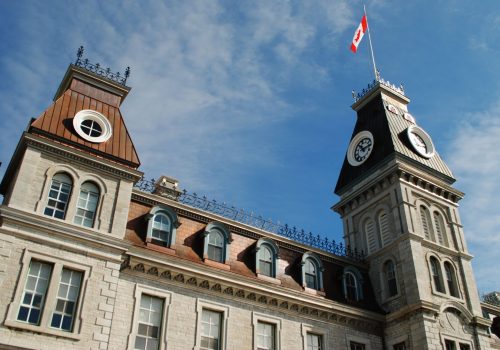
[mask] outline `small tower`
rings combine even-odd
[[[472,256],[468,253],[458,211],[458,202],[464,194],[451,186],[455,180],[451,171],[436,150],[431,138],[408,111],[409,99],[401,88],[379,79],[368,86],[361,94],[355,95],[355,103],[351,106],[357,112],[357,120],[335,190],[341,200],[332,208],[342,216],[346,246],[366,252],[371,279],[379,305],[387,312],[385,336],[388,349],[488,349],[487,334],[488,323],[482,316],[478,294],[471,267]]]
[[[83,46],[78,51],[77,58],[74,64],[70,64],[50,106],[37,118],[31,121],[27,130],[22,136],[0,186],[0,192],[5,196],[3,205],[50,218],[119,237],[123,236],[128,212],[128,204],[133,184],[143,175],[137,170],[140,162],[133,143],[125,125],[120,109],[121,104],[131,89],[125,85],[130,72],[129,67],[122,76],[82,58]]]

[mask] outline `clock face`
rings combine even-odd
[[[434,146],[430,137],[424,130],[417,126],[410,126],[407,131],[408,138],[415,152],[421,156],[425,158],[431,158],[434,154]]]
[[[365,137],[358,142],[355,148],[354,155],[354,159],[359,162],[363,162],[369,155],[371,151],[372,147],[372,141],[369,137]]]
[[[374,145],[373,135],[368,131],[363,131],[359,133],[352,139],[348,149],[347,158],[350,165],[355,166],[360,165],[366,161],[370,155],[373,149]]]

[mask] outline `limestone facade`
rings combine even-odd
[[[494,306],[483,316],[484,305],[480,303],[457,207],[462,194],[441,178],[412,163],[395,159],[383,164],[357,182],[345,181],[340,200],[334,207],[343,219],[345,244],[367,253],[362,261],[342,252],[335,254],[281,235],[257,228],[178,200],[177,184],[167,177],[168,192],[144,191],[133,186],[141,177],[138,160],[127,152],[81,140],[68,123],[80,110],[95,110],[111,121],[114,135],[120,127],[122,138],[105,141],[134,150],[118,109],[128,90],[91,72],[70,66],[53,105],[23,134],[1,185],[4,200],[0,212],[0,349],[207,349],[255,349],[264,348],[288,350],[349,349],[353,350],[412,349],[498,349],[498,338],[488,330],[492,319],[500,314]],[[408,111],[397,94],[381,90],[375,94]],[[83,213],[92,219],[85,226],[75,219]],[[60,218],[46,208],[60,209]],[[429,211],[430,222],[424,223],[425,210]],[[69,188],[65,197],[64,180]],[[95,208],[88,198],[93,195]],[[57,199],[59,207],[50,202]]]

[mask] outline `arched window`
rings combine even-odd
[[[304,269],[305,283],[306,287],[313,289],[317,289],[318,284],[317,283],[317,268],[314,263],[311,259],[306,259],[305,263],[304,264]]]
[[[60,219],[64,219],[65,217],[70,196],[72,187],[72,180],[70,176],[65,173],[58,173],[53,176],[50,188],[49,190],[47,204],[44,210],[44,214],[48,216]]]
[[[344,270],[342,281],[343,283],[343,287],[344,297],[348,300],[358,301],[363,299],[362,287],[361,286],[362,282],[362,278],[360,272],[355,268],[351,266],[347,266]]]
[[[222,233],[215,229],[209,233],[208,244],[208,252],[207,250],[208,259],[220,262],[224,261],[223,255],[224,251],[224,238]]]
[[[146,219],[148,222],[148,227],[147,231],[146,242],[171,248],[175,248],[176,230],[180,225],[175,211],[167,206],[156,206],[151,209],[150,213],[146,215]]]
[[[381,211],[379,214],[378,219],[379,230],[382,241],[382,245],[384,246],[390,243],[392,240],[389,223],[389,217],[385,211]]]
[[[81,225],[87,227],[93,227],[96,212],[99,199],[99,188],[94,183],[90,182],[84,182],[81,186],[77,204],[76,213],[74,219],[74,224]]]
[[[459,297],[458,288],[454,269],[450,262],[445,262],[444,265],[446,275],[446,279],[448,288],[450,295],[455,297]]]
[[[440,265],[438,261],[435,257],[431,257],[430,260],[431,273],[435,290],[439,292],[444,293],[444,289],[442,281],[442,274]]]
[[[344,274],[344,284],[345,292],[344,290],[345,296],[346,298],[352,300],[358,300],[357,283],[355,276],[352,273],[348,272]]]
[[[422,228],[424,235],[425,239],[432,240],[434,241],[434,238],[432,232],[430,216],[429,211],[425,206],[420,206],[420,212]]]
[[[398,293],[397,281],[396,277],[395,266],[392,260],[389,260],[384,263],[384,274],[386,286],[387,293],[387,297],[391,297],[397,295]]]
[[[160,212],[155,215],[153,220],[152,237],[155,240],[168,244],[171,230],[171,222],[169,218],[166,214]]]
[[[308,252],[303,255],[301,263],[302,267],[302,283],[303,287],[318,290],[323,290],[323,280],[322,276],[323,268],[321,261],[317,255],[311,252]]]
[[[276,276],[276,261],[278,258],[278,247],[274,241],[270,239],[266,238],[262,238],[257,241],[256,246],[256,264],[255,266],[257,274],[275,278]]]
[[[379,248],[379,244],[375,224],[373,220],[368,218],[365,222],[364,227],[365,237],[366,235],[367,249],[369,254],[374,252]]]
[[[229,258],[229,247],[228,247],[231,242],[231,236],[228,230],[224,224],[215,222],[211,222],[213,223],[208,224],[204,232],[204,248],[203,255],[204,259],[208,259],[214,261],[222,263],[227,263]]]
[[[433,212],[434,226],[434,230],[438,240],[439,244],[443,245],[447,247],[448,247],[448,242],[444,223],[443,216],[441,215],[436,211]]]

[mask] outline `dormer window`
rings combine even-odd
[[[320,258],[314,253],[310,252],[306,252],[303,256],[301,261],[302,273],[302,284],[304,288],[306,288],[321,291],[323,290],[323,281],[322,274],[324,270]]]
[[[146,242],[173,249],[175,246],[176,230],[180,225],[175,211],[169,207],[161,205],[163,206],[157,206],[151,209],[150,213],[146,217],[148,224]]]
[[[257,275],[266,276],[274,278],[276,277],[276,262],[278,258],[279,249],[276,243],[272,239],[266,238],[262,238],[257,241],[255,251],[255,259],[256,257],[255,267]]]
[[[353,267],[349,266],[344,269],[343,278],[343,285],[344,297],[348,300],[358,301],[363,299],[362,286],[362,277],[359,271]]]
[[[82,110],[77,113],[73,119],[73,126],[77,134],[81,137],[87,141],[95,143],[101,143],[107,141],[112,135],[112,128],[111,124],[107,118],[102,114],[96,111],[92,110]]]
[[[216,222],[211,222],[213,223],[208,224],[203,234],[204,236],[204,243],[203,258],[213,261],[221,263],[227,263],[229,259],[229,246],[232,240],[230,232],[224,224]]]
[[[208,259],[213,260],[219,262],[223,262],[224,260],[223,256],[224,250],[224,238],[222,233],[219,230],[215,229],[209,233],[208,238],[208,246],[207,255]]]

